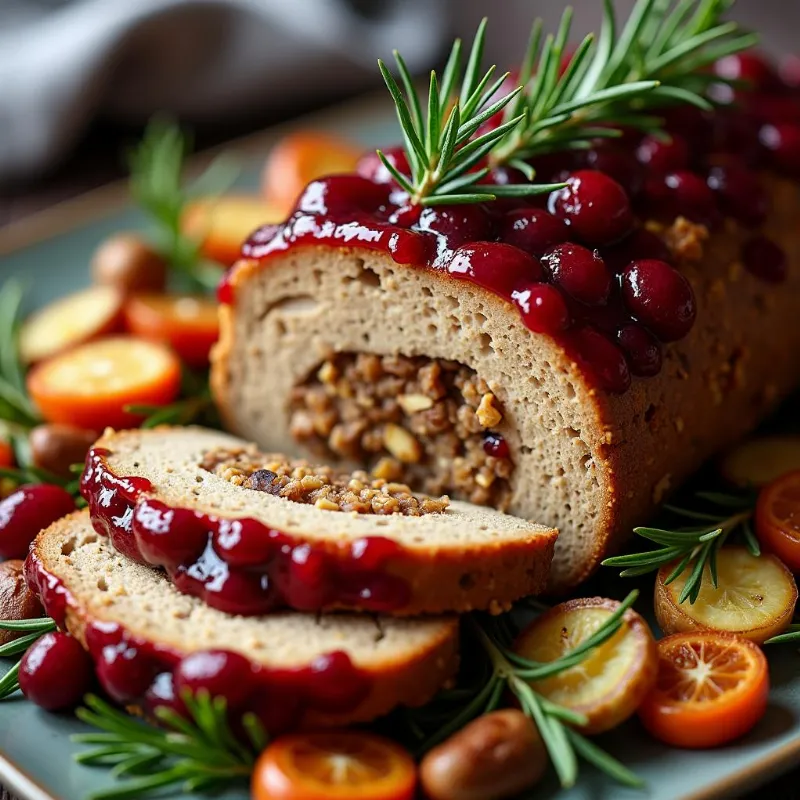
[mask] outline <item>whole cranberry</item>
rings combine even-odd
[[[758,234],[746,242],[742,248],[742,259],[745,267],[750,273],[763,280],[770,283],[781,283],[786,279],[788,268],[786,255],[783,249],[768,237]]]
[[[739,108],[735,110],[720,109],[715,113],[714,134],[714,151],[721,153],[731,154],[737,162],[751,166],[756,166],[764,160],[763,149],[759,142],[759,131],[761,124],[753,115],[742,113]]]
[[[510,457],[510,448],[504,436],[499,433],[488,431],[483,435],[483,449],[486,454],[495,458],[502,459]]]
[[[265,533],[263,526],[255,520],[220,518],[217,529],[213,536],[213,550],[229,565],[235,567],[247,567],[265,565],[270,561],[279,545],[271,534]]]
[[[686,168],[689,162],[690,157],[688,144],[679,134],[674,134],[667,138],[661,138],[650,135],[644,137],[638,147],[636,153],[637,158],[641,164],[646,165],[653,173],[664,174]]]
[[[395,179],[378,156],[374,150],[366,153],[360,158],[356,166],[357,174],[375,183],[395,185]],[[387,160],[403,175],[410,176],[411,172],[406,153],[402,146],[396,146],[382,151]]]
[[[607,391],[614,394],[622,394],[629,388],[631,381],[630,371],[624,353],[608,337],[590,326],[587,326],[568,333],[569,339],[575,348],[580,359],[587,364],[591,371],[596,377],[600,386]]]
[[[694,159],[696,160],[710,150],[713,143],[714,123],[715,113],[704,111],[692,105],[686,104],[678,104],[659,110],[659,114],[664,120],[665,131],[682,136],[687,142]]]
[[[452,250],[464,244],[489,239],[491,234],[491,225],[488,216],[482,205],[455,205],[430,207],[423,210],[415,227],[423,232],[436,234],[444,238],[448,248]]]
[[[566,241],[569,234],[568,229],[564,222],[542,209],[526,207],[510,211],[501,218],[498,224],[498,230],[499,238],[504,242],[519,248],[534,256],[538,257],[551,247]]]
[[[208,542],[209,533],[208,528],[193,512],[185,509],[174,509],[159,501],[149,499],[138,504],[134,513],[132,527],[140,553],[148,563],[170,569],[175,569],[182,564],[195,562],[203,552]]]
[[[537,182],[561,182],[580,165],[580,156],[576,151],[568,150],[562,150],[534,157],[530,162],[535,171],[535,178]]]
[[[306,686],[315,707],[331,712],[352,710],[369,693],[369,683],[353,664],[348,654],[343,651],[336,651],[315,658],[307,670]]]
[[[238,653],[222,650],[210,650],[191,654],[182,659],[174,672],[174,685],[179,697],[186,689],[194,695],[202,690],[207,691],[212,698],[224,697],[229,708],[240,707],[253,690],[254,675],[250,661]]]
[[[374,214],[389,203],[389,188],[383,184],[379,184],[358,175],[335,175],[313,181],[306,187],[296,204],[296,210],[305,214],[346,217],[358,213]]]
[[[614,273],[621,273],[626,266],[636,259],[655,259],[665,261],[669,261],[671,257],[670,251],[666,244],[659,236],[645,228],[637,228],[627,237],[620,242],[610,247],[603,249],[602,254],[607,267]]]
[[[74,500],[66,490],[59,486],[51,484],[35,484],[22,486],[0,502],[0,557],[24,559],[27,555],[30,544],[40,531],[67,514],[75,510]]]
[[[532,256],[518,248],[505,243],[482,242],[462,246],[455,251],[447,267],[448,272],[455,277],[467,279],[503,297],[510,297],[513,290],[521,284],[539,280],[542,275],[541,266]]]
[[[296,723],[302,709],[301,699],[290,688],[278,687],[274,688],[260,687],[248,702],[247,711],[254,714],[258,719],[265,730],[272,736],[276,736],[292,728]]]
[[[768,153],[772,165],[780,169],[788,171],[793,175],[800,173],[800,126],[792,123],[780,123],[776,124],[764,124],[759,131],[759,140]]]
[[[45,634],[33,643],[21,659],[18,680],[23,694],[37,705],[49,711],[65,710],[76,706],[91,687],[93,677],[92,660],[77,640],[65,633],[56,631]]]
[[[151,656],[132,643],[121,638],[114,642],[110,641],[103,646],[96,664],[97,677],[103,688],[111,698],[120,703],[126,703],[143,697],[159,671],[159,666]]]
[[[750,50],[725,56],[717,61],[714,65],[714,71],[716,75],[727,80],[747,82],[746,90],[750,92],[760,92],[771,91],[779,87],[779,82],[776,74],[770,62],[763,56],[755,51]]]
[[[541,260],[553,282],[575,299],[588,305],[601,305],[607,301],[611,287],[611,276],[603,260],[597,252],[572,243],[564,243],[553,248],[545,254]]]
[[[565,330],[570,325],[570,315],[566,302],[557,288],[548,284],[540,283],[535,283],[512,292],[512,300],[519,309],[525,324],[531,331],[553,335]]]
[[[790,89],[796,89],[800,88],[800,56],[795,54],[791,54],[782,59],[779,65],[779,76],[784,86]]]
[[[642,377],[650,377],[660,373],[663,355],[661,345],[649,332],[639,325],[635,324],[622,326],[617,333],[617,342],[626,354],[632,374]]]
[[[711,168],[707,177],[707,184],[716,193],[721,211],[747,226],[755,227],[764,222],[769,210],[769,198],[757,173],[735,163]]]
[[[684,337],[693,326],[696,314],[695,297],[690,284],[682,274],[665,262],[654,260],[639,260],[630,264],[622,274],[622,295],[626,306],[631,313],[663,342],[675,341]]]
[[[551,194],[549,201],[550,211],[566,222],[577,237],[586,244],[598,246],[612,243],[624,237],[633,227],[633,219],[628,197],[621,185],[603,173],[590,170],[578,170],[567,179],[567,186]]]
[[[621,185],[630,198],[635,198],[640,194],[644,183],[644,172],[642,166],[630,152],[615,144],[602,143],[585,152],[582,164],[585,168],[602,172],[608,175]]]
[[[661,177],[653,177],[646,182],[646,193],[648,202],[659,215],[673,217],[683,216],[695,222],[711,226],[717,223],[718,212],[715,196],[702,177],[688,170],[680,170]]]

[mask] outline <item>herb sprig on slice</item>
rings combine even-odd
[[[523,658],[511,650],[514,632],[509,614],[496,617],[475,616],[469,619],[483,659],[477,680],[472,685],[442,692],[431,704],[418,710],[406,712],[405,718],[416,742],[414,748],[418,756],[439,744],[472,720],[501,706],[507,690],[513,693],[524,713],[533,719],[545,744],[562,786],[566,788],[576,784],[580,757],[623,785],[640,788],[644,783],[635,774],[576,730],[574,726],[586,723],[585,717],[547,699],[536,692],[529,684],[560,673],[581,663],[599,646],[615,635],[620,628],[625,613],[635,602],[639,592],[633,591],[595,632],[572,650],[552,662],[540,663]]]
[[[751,494],[733,494],[718,492],[699,492],[694,496],[713,507],[714,511],[699,510],[666,504],[665,509],[680,519],[694,524],[676,527],[672,529],[645,527],[634,528],[636,534],[657,544],[661,548],[607,558],[601,563],[606,566],[623,568],[620,577],[635,577],[659,570],[663,565],[676,563],[665,583],[669,585],[688,570],[688,576],[679,598],[680,604],[688,600],[692,604],[697,600],[705,576],[709,575],[715,588],[718,584],[716,564],[717,554],[732,534],[741,533],[745,545],[754,556],[760,555],[760,547],[751,527],[756,497]]]
[[[411,205],[465,204],[493,200],[500,196],[523,196],[549,192],[561,185],[480,185],[490,169],[478,167],[501,139],[522,121],[524,113],[513,117],[497,127],[481,133],[481,126],[505,108],[522,91],[521,87],[495,100],[509,72],[494,80],[495,66],[482,73],[481,68],[487,20],[483,19],[477,31],[466,66],[462,71],[462,42],[456,39],[440,81],[435,71],[431,72],[426,111],[402,56],[396,50],[394,54],[403,89],[382,60],[377,63],[394,102],[412,175],[404,175],[379,149],[378,156],[401,187],[407,191]]]
[[[734,0],[638,0],[625,24],[619,29],[611,0],[604,0],[602,28],[597,40],[591,34],[585,37],[570,57],[568,47],[573,10],[566,8],[556,35],[542,39],[541,20],[534,23],[519,79],[525,88],[506,109],[507,118],[523,117],[522,123],[512,127],[489,157],[492,164],[508,163],[532,177],[532,170],[527,160],[543,153],[590,147],[594,139],[620,136],[620,125],[657,134],[663,122],[654,109],[677,103],[690,104],[706,110],[712,106],[704,94],[710,81],[721,82],[721,77],[702,71],[719,58],[754,46],[757,36],[721,19]]]
[[[0,621],[0,630],[11,631],[25,634],[18,638],[0,646],[0,658],[21,657],[34,642],[43,635],[56,630],[56,623],[48,617],[28,620],[10,620]],[[0,701],[17,692],[20,688],[18,680],[20,662],[18,659],[12,666],[0,679]]]
[[[86,695],[84,707],[76,711],[78,718],[102,732],[72,735],[72,741],[95,746],[92,750],[76,755],[75,760],[81,764],[111,768],[112,777],[123,780],[118,785],[90,794],[90,800],[119,800],[123,798],[138,798],[167,788],[178,789],[187,793],[218,790],[227,787],[231,781],[245,781],[249,779],[257,755],[267,745],[267,736],[258,719],[252,714],[244,715],[242,723],[249,742],[241,743],[231,732],[224,698],[210,698],[207,692],[187,693],[181,696],[189,714],[189,720],[169,708],[159,707],[154,713],[163,728],[156,728],[113,707],[94,695]]]
[[[221,194],[229,188],[238,174],[239,169],[230,156],[224,154],[215,159],[193,184],[186,186],[184,178],[186,157],[192,148],[189,137],[175,124],[156,118],[148,126],[141,141],[129,155],[131,196],[151,218],[154,225],[155,245],[172,269],[181,276],[191,290],[214,290],[219,282],[222,266],[204,258],[200,252],[200,241],[184,233],[181,226],[182,217],[190,200],[195,197]]]

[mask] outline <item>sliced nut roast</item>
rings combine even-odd
[[[506,709],[487,714],[476,719],[426,755],[420,766],[420,777],[423,789],[430,800],[499,800],[510,797],[534,785],[542,778],[548,763],[545,746],[533,722],[517,709]]]

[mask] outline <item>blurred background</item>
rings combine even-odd
[[[0,0],[0,225],[123,174],[122,150],[138,138],[145,121],[155,112],[166,111],[192,127],[200,149],[380,86],[375,60],[397,47],[417,74],[439,63],[453,34],[471,35],[480,17],[491,12],[487,58],[503,67],[518,62],[532,18],[540,14],[552,30],[565,4],[546,0]],[[762,32],[765,50],[783,54],[797,48],[798,0],[738,0],[734,16]],[[598,27],[600,0],[575,0],[575,35]],[[616,0],[621,15],[634,0]]]

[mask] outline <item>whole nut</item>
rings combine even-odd
[[[167,272],[167,265],[162,256],[136,234],[123,232],[107,238],[95,252],[91,265],[93,281],[98,284],[113,285],[126,293],[141,292],[163,292],[166,284]]]
[[[423,789],[430,800],[498,800],[513,796],[537,783],[546,771],[548,759],[545,747],[534,723],[519,710],[505,709],[479,717],[426,755],[420,766],[420,777]]]
[[[32,619],[45,616],[43,608],[36,597],[26,584],[23,574],[23,561],[16,559],[0,562],[0,621]],[[0,646],[20,637],[24,633],[0,630]]]
[[[63,478],[74,477],[70,469],[71,465],[84,462],[88,450],[97,438],[97,433],[65,424],[42,424],[32,429],[29,435],[29,442],[32,460],[35,466]]]

